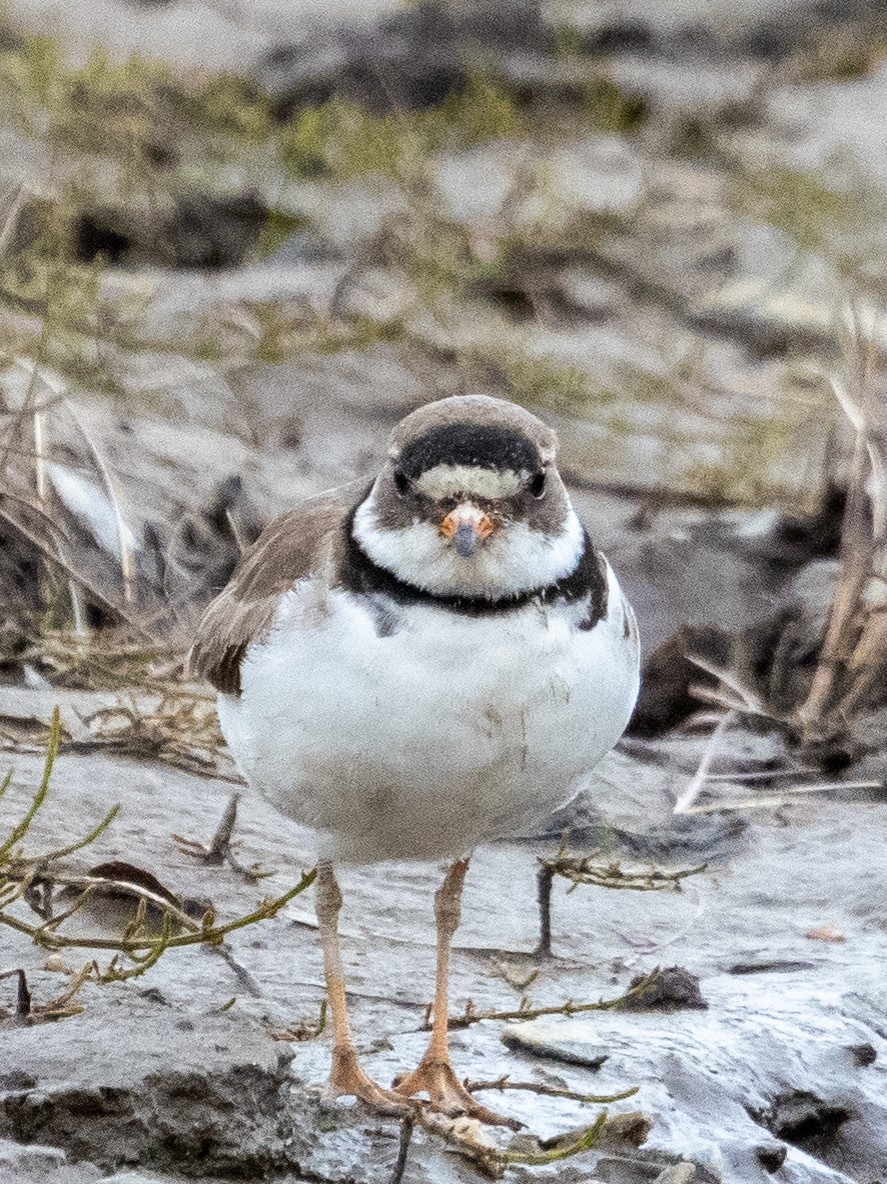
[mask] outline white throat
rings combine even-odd
[[[431,523],[417,520],[405,528],[384,528],[378,525],[374,489],[355,513],[353,535],[370,559],[401,580],[436,595],[449,596],[484,597],[494,600],[520,595],[549,585],[567,576],[575,569],[583,551],[584,531],[571,506],[562,531],[554,536],[532,529],[523,521],[509,524],[493,535],[473,557],[463,559]]]

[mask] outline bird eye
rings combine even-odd
[[[530,491],[533,497],[537,499],[544,498],[546,481],[546,473],[544,470],[536,475],[535,474],[530,483]]]
[[[399,469],[395,469],[393,475],[395,487],[399,496],[403,497],[408,492],[409,486],[409,480],[404,472]]]

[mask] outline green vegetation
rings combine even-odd
[[[65,1018],[82,1010],[73,997],[88,980],[106,984],[140,976],[170,949],[197,944],[220,945],[231,932],[274,916],[291,900],[310,886],[316,876],[313,870],[303,874],[299,882],[278,898],[262,900],[253,912],[220,925],[211,906],[198,923],[192,920],[172,895],[151,874],[122,863],[104,864],[80,877],[64,871],[64,859],[92,845],[111,824],[121,809],[117,804],[83,837],[63,847],[29,856],[22,847],[49,794],[54,765],[63,736],[59,708],[55,709],[49,731],[43,774],[27,808],[0,843],[0,925],[29,936],[38,947],[52,951],[77,949],[114,952],[111,961],[104,969],[92,960],[76,975],[61,999],[35,1006],[22,971],[12,972],[20,974],[16,1021],[32,1024]],[[133,900],[134,921],[118,936],[66,934],[63,922],[96,895],[105,892],[119,895],[122,887]],[[38,924],[30,921],[31,912],[16,907],[39,882],[50,900],[56,886],[76,890],[73,904]],[[12,781],[11,771],[0,783],[0,800],[8,790]],[[0,1008],[0,1021],[6,1017]]]
[[[377,172],[400,178],[412,175],[435,152],[468,148],[487,140],[512,136],[520,129],[517,113],[506,92],[482,76],[473,76],[463,90],[452,94],[437,107],[411,113],[370,114],[357,104],[334,98],[318,106],[307,107],[295,115],[281,130],[279,142],[280,159],[286,169],[295,177],[329,176],[342,180]]]
[[[820,252],[841,263],[840,253],[834,249],[835,242],[852,235],[855,228],[864,229],[866,225],[887,216],[883,195],[859,183],[840,190],[829,187],[816,173],[775,165],[764,168],[740,170],[735,177],[731,203],[743,214],[769,224],[789,234],[802,251]]]
[[[59,151],[86,155],[107,154],[120,159],[130,157],[160,169],[174,164],[186,143],[198,135],[206,153],[218,151],[228,141],[262,143],[272,134],[269,98],[248,82],[233,76],[220,76],[206,82],[186,84],[164,64],[132,56],[122,62],[114,62],[102,48],[95,48],[81,67],[65,66],[57,40],[46,36],[30,36],[0,52],[0,97],[6,119],[14,126],[45,136]]]
[[[597,79],[588,87],[585,103],[586,113],[595,129],[604,132],[617,134],[624,133],[632,133],[640,129],[646,121],[649,113],[646,101],[641,96],[624,93],[609,79],[602,77]]]
[[[599,399],[608,400],[609,395],[590,390],[587,373],[579,369],[543,356],[534,356],[527,354],[511,354],[503,363],[503,373],[508,396],[530,409],[561,413],[574,412]]]

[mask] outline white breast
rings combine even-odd
[[[638,690],[638,650],[633,617],[609,568],[609,612],[590,631],[576,629],[576,608],[532,605],[494,616],[470,617],[427,605],[404,608],[393,634],[380,636],[373,612],[349,595],[336,591],[320,606],[310,580],[299,584],[286,596],[267,640],[251,648],[242,667],[242,697],[220,696],[219,713],[223,731],[248,781],[282,812],[319,831],[338,857],[362,862],[388,858],[433,858],[463,853],[483,839],[525,833],[577,792],[593,765],[622,735]]]

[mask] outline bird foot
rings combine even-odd
[[[393,1117],[404,1118],[415,1113],[415,1107],[399,1092],[384,1089],[369,1078],[360,1066],[353,1046],[346,1045],[334,1048],[331,1074],[324,1092],[324,1099],[330,1101],[342,1096],[353,1096],[378,1113]]]
[[[431,1111],[443,1113],[449,1117],[467,1116],[487,1125],[506,1126],[516,1130],[523,1126],[518,1120],[501,1115],[479,1103],[458,1079],[448,1060],[438,1060],[426,1055],[416,1070],[395,1082],[396,1093],[405,1098],[423,1091],[429,1095]]]

